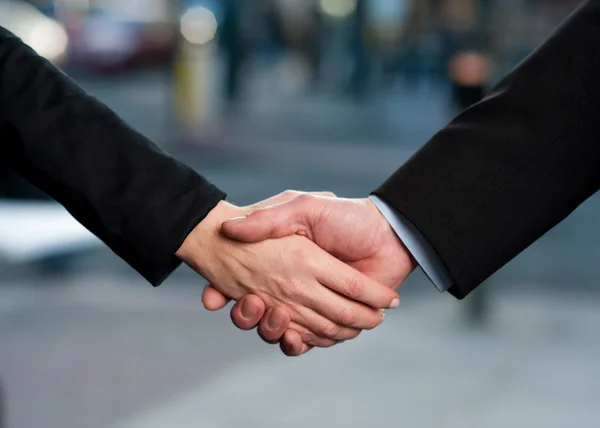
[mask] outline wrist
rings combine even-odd
[[[375,202],[371,198],[366,198],[366,203],[377,216],[379,220],[379,232],[385,237],[382,242],[387,242],[387,246],[391,247],[395,247],[401,252],[405,254],[407,259],[405,262],[409,267],[409,272],[412,272],[418,265],[418,264],[414,256],[408,249],[398,234],[391,225],[390,221]]]
[[[233,218],[242,216],[245,214],[244,210],[223,200],[216,205],[202,221],[198,224],[186,238],[176,253],[176,256],[182,261],[204,276],[205,271],[205,267],[209,262],[209,257],[220,237],[220,228],[223,221]]]
[[[378,230],[386,236],[393,236],[399,239],[396,233],[393,229],[388,219],[387,218],[374,201],[369,198],[364,198],[364,203],[368,206],[370,210],[373,214],[378,220]]]

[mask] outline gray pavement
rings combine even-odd
[[[3,284],[0,301],[5,302],[0,312],[0,340],[2,344],[0,355],[0,379],[4,392],[7,424],[9,428],[60,427],[106,427],[131,413],[167,399],[182,390],[211,377],[216,369],[226,367],[232,359],[243,358],[236,350],[245,349],[251,352],[258,347],[258,342],[225,326],[223,319],[215,325],[215,318],[200,309],[201,286],[195,283],[193,287],[153,289],[139,280],[132,284],[120,282],[118,278],[98,278],[84,276],[58,281],[21,282],[13,284]]]
[[[387,317],[385,325],[352,343],[324,352],[316,352],[296,361],[283,360],[276,355],[266,354],[250,358],[219,374],[210,383],[198,385],[177,397],[114,426],[119,428],[190,427],[341,427],[394,426],[459,428],[472,427],[567,427],[579,428],[599,426],[600,418],[596,410],[600,392],[600,371],[596,368],[597,354],[600,350],[595,327],[600,320],[596,303],[534,295],[521,295],[498,298],[495,324],[487,331],[465,331],[458,322],[458,305],[450,299],[432,296],[426,299],[404,301],[404,308]]]

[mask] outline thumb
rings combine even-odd
[[[297,234],[308,234],[309,230],[308,223],[308,216],[309,212],[307,204],[303,204],[302,196],[289,202],[258,210],[245,217],[229,220],[224,222],[221,227],[222,232],[229,238],[248,243],[261,242],[268,239],[275,239]]]

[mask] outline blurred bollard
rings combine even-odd
[[[209,82],[211,78],[211,65],[214,51],[210,45],[200,47],[184,45],[178,54],[175,67],[175,101],[178,120],[180,125],[189,130],[193,130],[207,121],[210,110],[210,105],[211,95]]]
[[[486,96],[486,89],[492,74],[492,65],[491,61],[487,56],[479,52],[471,51],[469,52],[459,52],[451,58],[449,66],[449,73],[453,86],[453,102],[458,113],[481,101]],[[470,296],[466,302],[466,320],[470,325],[479,327],[485,324],[489,316],[490,298],[487,289],[489,288],[483,285]]]
[[[214,41],[217,31],[217,20],[213,11],[201,6],[188,9],[181,19],[181,43],[175,59],[174,68],[175,85],[174,92],[174,101],[178,127],[182,128],[188,132],[193,133],[209,120],[209,113],[214,112],[213,100],[212,81],[215,77],[213,70],[215,64],[216,50]]]

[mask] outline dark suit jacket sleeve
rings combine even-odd
[[[409,219],[430,242],[446,266],[454,282],[451,293],[462,299],[488,277],[566,217],[600,187],[600,0],[586,1],[543,45],[504,79],[485,100],[460,115],[438,134],[378,189],[374,193],[388,202]]]
[[[3,162],[62,204],[86,227],[100,238],[116,253],[154,285],[161,283],[180,263],[175,253],[187,235],[225,195],[192,170],[167,155],[146,138],[130,128],[105,106],[84,92],[71,80],[4,29],[0,28],[0,151]]]

